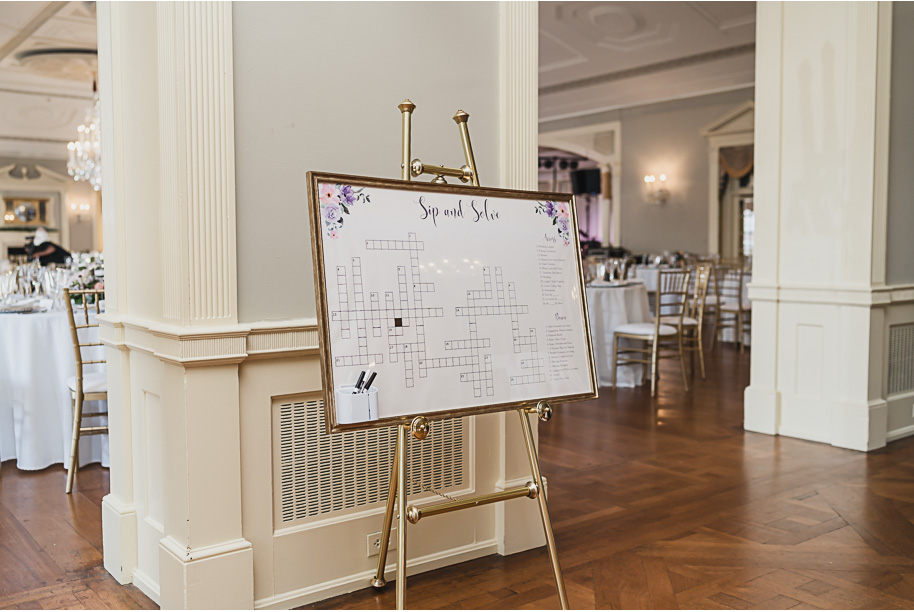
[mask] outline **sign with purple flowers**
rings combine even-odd
[[[322,370],[328,431],[343,431],[403,423],[418,415],[440,418],[492,412],[536,404],[540,400],[563,402],[595,398],[597,391],[585,298],[573,195],[432,184],[316,173],[309,173],[309,204],[321,340]]]

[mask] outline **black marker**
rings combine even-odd
[[[364,378],[365,372],[366,371],[361,371],[361,372],[355,385],[354,390],[351,394],[357,394],[360,390],[360,386]]]
[[[377,374],[377,372],[373,372],[369,377],[364,386],[361,392],[366,392],[364,391],[370,390],[371,385]]]

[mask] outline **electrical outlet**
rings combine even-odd
[[[381,531],[367,535],[367,556],[370,557],[378,555],[380,550],[381,542]],[[391,530],[388,552],[396,550],[397,546],[397,532],[395,528]]]

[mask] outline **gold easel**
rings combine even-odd
[[[391,472],[386,509],[381,538],[377,572],[371,582],[372,586],[379,588],[387,584],[384,576],[391,529],[396,513],[398,530],[396,578],[396,609],[404,609],[405,601],[407,565],[406,534],[407,522],[414,524],[426,517],[523,497],[537,500],[546,538],[547,548],[552,565],[562,609],[569,609],[568,601],[562,572],[558,559],[553,532],[543,489],[541,475],[528,413],[535,413],[542,422],[550,421],[554,411],[546,401],[540,401],[535,408],[520,408],[516,410],[520,419],[533,479],[521,487],[458,500],[450,499],[446,502],[428,505],[421,508],[411,505],[407,506],[406,446],[409,433],[418,440],[427,439],[431,428],[429,420],[422,416],[415,417],[409,425],[397,425],[397,439]],[[467,126],[469,115],[460,110],[453,117],[459,128],[467,165],[457,168],[427,165],[418,160],[410,160],[411,146],[411,116],[416,107],[412,102],[406,100],[398,106],[402,114],[403,133],[402,148],[402,179],[407,180],[425,174],[435,175],[434,183],[446,183],[444,176],[450,176],[478,187],[479,183]]]

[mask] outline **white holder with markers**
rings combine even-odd
[[[339,423],[355,423],[378,420],[378,389],[373,386],[365,392],[353,393],[355,385],[346,385],[336,388],[336,404]]]

